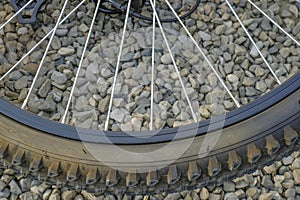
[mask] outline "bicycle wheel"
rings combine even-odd
[[[0,152],[3,166],[12,166],[20,172],[57,185],[89,190],[97,193],[144,194],[179,191],[218,183],[263,167],[299,148],[298,135],[300,130],[299,91],[300,80],[298,51],[300,45],[298,41],[300,26],[297,22],[299,4],[295,2],[279,1],[203,1],[193,10],[194,2],[167,1],[153,1],[145,2],[139,11],[132,11],[131,0],[127,1],[120,14],[109,15],[100,12],[101,1],[94,2],[60,0],[43,2],[34,24],[23,24],[13,20],[12,9],[7,0],[0,3],[2,18],[0,49],[1,75],[0,82],[0,137],[1,141]],[[28,12],[26,6],[33,8],[39,4],[32,0],[23,2],[20,12],[24,15]],[[141,20],[139,14],[153,19],[151,21]],[[160,19],[172,19],[170,23],[162,23]],[[189,13],[188,18],[180,19],[185,13]]]

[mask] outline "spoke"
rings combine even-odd
[[[64,123],[65,123],[67,114],[71,103],[72,98],[75,88],[79,75],[80,71],[82,67],[82,64],[84,59],[85,53],[87,49],[90,37],[93,30],[93,29],[97,15],[99,7],[101,3],[101,0],[98,0],[95,10],[94,14],[89,31],[88,36],[87,34],[87,39],[86,39],[84,48],[82,54],[77,71],[75,79],[73,83],[72,89],[69,97],[68,102],[66,107],[65,112],[62,118],[61,122]]]
[[[35,46],[22,57],[19,61],[4,74],[0,79],[0,81],[1,81],[13,71],[18,65],[34,51],[41,43],[49,37],[54,30],[53,28],[52,30],[45,35]],[[71,15],[87,0],[82,0],[80,4],[78,4],[64,19],[58,24],[60,25],[67,20],[70,16]]]
[[[283,32],[292,40],[299,46],[300,46],[300,43],[291,35],[287,32],[277,23],[268,15],[255,4],[250,0],[247,1],[250,3],[259,11],[267,18],[275,25]]]
[[[243,29],[254,46],[260,55],[264,62],[267,66],[272,74],[276,80],[278,84],[282,84],[281,82],[270,65],[258,47],[248,31],[237,14],[228,0],[225,0],[232,12],[235,16],[238,21]]]
[[[150,130],[153,130],[153,115],[154,97],[154,76],[155,60],[155,34],[156,22],[154,12],[153,13],[153,25],[152,42],[152,60],[151,77],[151,106],[150,111],[151,109],[150,118]],[[154,9],[156,5],[156,0],[154,0]]]
[[[4,26],[6,25],[14,18],[20,13],[29,5],[35,0],[31,0],[27,3],[21,8],[11,17],[3,24],[0,26],[0,30],[3,29]]]
[[[117,79],[120,63],[125,38],[127,24],[130,12],[131,2],[131,0],[128,0],[128,2],[126,14],[123,30],[122,36],[119,53],[118,57],[117,64],[115,72],[114,79],[112,87],[111,96],[109,104],[108,112],[104,130],[108,131],[108,128],[110,116],[111,111],[113,102],[115,86],[117,81]]]
[[[194,120],[196,122],[198,121],[195,113],[192,106],[191,102],[189,98],[184,84],[182,79],[177,65],[173,55],[164,31],[162,27],[162,25],[158,16],[156,10],[152,1],[153,0],[150,0],[151,5],[155,16],[161,31],[163,37],[169,53],[175,69],[178,76],[178,78],[182,87],[184,93],[189,106]]]
[[[237,107],[240,107],[240,105],[236,98],[233,95],[229,89],[226,85],[224,81],[220,75],[214,67],[212,63],[210,62],[208,58],[203,51],[192,35],[182,21],[176,12],[170,4],[168,0],[165,0],[168,6],[171,10],[184,29],[185,31],[193,42],[196,47],[201,54],[209,65],[211,69],[217,77],[218,79],[229,95],[234,102]]]
[[[66,7],[68,2],[68,0],[65,0],[63,7],[60,14],[57,22],[55,26],[52,34],[48,44],[44,53],[41,61],[37,71],[30,88],[26,98],[23,103],[22,107],[20,108],[24,109],[26,108],[29,98],[33,90],[35,83],[36,82],[39,75],[39,73],[43,65],[45,59],[49,50],[51,43],[55,35],[55,33],[58,27]]]

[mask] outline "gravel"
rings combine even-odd
[[[185,88],[198,121],[236,109],[235,104],[225,91],[220,81],[193,43],[184,33],[178,23],[164,23],[163,25],[178,69],[177,73],[160,31],[156,29],[155,53],[154,122],[154,129],[175,127],[193,122],[193,116],[182,88]],[[278,86],[256,49],[250,42],[238,23],[231,15],[226,4],[213,0],[208,2],[203,0],[197,10],[185,23],[206,54],[233,95],[243,106]],[[75,88],[68,119],[69,124],[87,128],[103,130],[110,101],[123,25],[124,16],[118,18],[100,13],[97,20],[86,52]],[[83,6],[65,23],[59,26],[43,65],[28,104],[28,110],[38,115],[52,120],[59,121],[64,112],[75,77],[93,14],[94,3],[90,2]],[[109,129],[115,131],[132,131],[149,130],[150,124],[152,29],[148,23],[130,17],[122,54],[109,124]],[[277,163],[275,167],[267,167],[262,171],[216,187],[206,188],[180,194],[161,195],[158,199],[164,198],[169,199],[230,199],[245,198],[259,199],[282,198],[299,199],[300,170],[300,158],[290,156]],[[300,49],[271,23],[252,9],[243,1],[232,1],[238,12],[243,13],[242,20],[265,57],[281,81],[285,81],[299,70],[299,55]],[[0,77],[38,42],[54,26],[59,14],[60,0],[54,0],[46,3],[43,13],[38,15],[38,25],[23,25],[14,20],[0,32]],[[31,185],[33,181],[27,178],[17,179],[11,175],[2,173],[0,184],[0,197],[14,199],[61,199],[95,199],[85,192],[60,191],[50,186],[38,189]],[[11,73],[0,84],[0,95],[20,107],[26,97],[28,90],[36,73],[47,42],[44,42],[41,47],[34,51]],[[283,2],[263,1],[253,1],[273,15],[272,18],[278,20],[283,27],[295,37],[299,38],[300,31],[299,14],[299,5],[293,1],[286,2],[285,10],[281,10]],[[7,19],[13,10],[7,0],[0,3],[0,20]],[[79,1],[73,0],[66,10],[67,14]],[[118,197],[111,196],[106,199],[113,199]],[[183,81],[178,78],[178,72]],[[104,199],[103,195],[97,199]]]

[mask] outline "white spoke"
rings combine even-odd
[[[193,42],[197,48],[198,50],[204,58],[209,65],[212,71],[214,72],[218,79],[229,95],[234,102],[237,107],[240,107],[240,105],[236,98],[233,95],[229,89],[226,85],[224,81],[220,75],[214,67],[212,63],[210,62],[208,58],[198,44],[187,28],[182,21],[176,12],[170,4],[168,0],[165,0],[167,4],[180,23],[182,27],[183,27],[185,31]]]
[[[87,49],[90,37],[93,30],[93,28],[97,15],[99,7],[101,3],[101,0],[98,0],[95,10],[95,11],[91,24],[87,38],[85,42],[85,44],[79,64],[76,75],[75,80],[74,80],[72,88],[65,111],[65,112],[62,118],[61,122],[64,123],[65,123],[66,118],[71,102],[72,98],[75,88],[79,75],[80,71],[82,67],[82,65],[84,58],[86,50]]]
[[[272,73],[278,84],[281,84],[281,82],[268,62],[256,44],[254,40],[251,36],[247,29],[246,28],[237,14],[233,8],[228,0],[225,0],[232,12],[235,16],[238,21],[243,29],[254,46],[260,55],[264,62],[266,64],[270,71]]]
[[[26,108],[29,98],[33,90],[35,83],[36,82],[39,75],[39,73],[43,65],[45,59],[49,50],[51,43],[55,35],[55,33],[58,27],[66,7],[68,2],[68,0],[65,0],[63,7],[60,14],[57,22],[55,26],[52,34],[48,44],[44,53],[41,61],[37,71],[30,88],[27,95],[26,99],[25,99],[21,108],[24,109]]]
[[[12,67],[0,78],[0,82],[1,81],[13,71],[19,64],[35,50],[41,43],[49,37],[54,30],[53,28],[50,32],[49,32],[29,51]],[[84,0],[79,4],[64,18],[59,24],[60,25],[67,20],[70,16],[71,15],[87,0]]]
[[[150,111],[151,109],[150,118],[150,130],[153,130],[153,118],[154,112],[153,114],[154,98],[154,78],[155,60],[155,34],[156,22],[154,12],[153,13],[153,25],[152,42],[152,60],[151,77],[151,106]],[[154,9],[156,5],[156,0],[154,0]]]
[[[3,24],[0,26],[0,30],[3,29],[4,26],[6,25],[14,18],[20,13],[29,5],[35,0],[31,0],[27,3],[21,8],[11,17]]]
[[[184,84],[179,71],[175,60],[170,47],[167,40],[166,36],[162,27],[162,25],[158,16],[156,10],[152,1],[153,0],[150,0],[150,2],[152,6],[153,11],[161,31],[163,37],[167,47],[169,53],[175,69],[178,76],[178,78],[182,87],[184,93],[189,106],[194,120],[196,122],[198,121],[195,113],[192,106],[191,102],[189,98]]]
[[[250,0],[247,1],[250,3],[258,10],[267,18],[275,25],[283,32],[292,40],[299,46],[300,46],[300,43],[291,35],[287,32],[277,23],[269,16],[255,4]]]
[[[115,86],[117,81],[118,71],[119,71],[120,61],[121,59],[124,42],[126,31],[127,24],[129,16],[131,3],[131,0],[128,0],[128,2],[126,14],[123,30],[122,36],[119,53],[118,57],[117,64],[115,71],[114,79],[112,87],[111,96],[109,104],[108,112],[104,130],[108,131],[108,128],[110,116],[111,111],[113,102]]]

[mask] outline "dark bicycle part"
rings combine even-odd
[[[99,10],[101,12],[108,14],[118,14],[122,13],[122,11],[115,9],[111,9],[106,7],[102,5],[100,5]]]
[[[132,6],[135,10],[140,11],[145,2],[145,0],[136,0],[132,2]]]
[[[111,4],[111,6],[116,9],[112,9],[108,8],[105,6],[103,6],[103,1],[101,4],[99,11],[109,14],[115,14],[124,12],[126,9],[126,7],[127,1],[121,0],[108,0],[107,2]],[[131,7],[132,8],[137,11],[139,12],[144,4],[145,2],[145,0],[132,0]],[[95,4],[98,0],[94,0]]]
[[[101,4],[99,8],[99,11],[107,14],[119,14],[125,11],[121,10],[120,10],[116,8],[109,8],[103,5],[104,2],[101,2]],[[142,5],[145,6],[151,6],[150,2],[148,1],[144,1],[146,2],[142,2]],[[135,3],[137,4],[139,3],[140,5],[136,5],[134,6],[137,10],[141,9],[141,2],[137,2]],[[173,10],[177,11],[180,9],[177,8]],[[95,0],[96,3],[97,0]],[[137,7],[139,6],[140,8]]]
[[[191,15],[198,7],[200,3],[201,0],[196,0],[195,3],[192,8],[191,7],[188,13],[187,11],[187,13],[183,15],[179,15],[180,19],[184,19]],[[152,17],[148,17],[140,14],[136,12],[132,12],[131,14],[136,17],[142,19],[146,21],[152,21],[153,19]],[[159,20],[163,23],[169,23],[178,21],[176,17],[172,18],[166,19],[161,19]]]
[[[126,2],[128,1],[116,0],[110,0],[109,3],[111,3],[112,4],[110,5],[116,9],[111,9],[106,7],[102,5],[100,6],[99,11],[108,14],[117,14],[122,13],[126,11]],[[151,23],[153,19],[152,17],[148,17],[141,14],[139,12],[143,6],[149,5],[151,4],[147,1],[143,0],[135,0],[132,2],[132,6],[131,7],[135,10],[131,10],[130,13],[133,16],[146,21],[151,21]],[[180,16],[180,19],[184,19],[189,16],[197,9],[199,5],[201,0],[196,0],[194,5],[190,8],[189,12],[185,13],[185,14]],[[159,20],[163,23],[167,23],[176,22],[177,20],[178,19],[174,17],[174,18],[165,19],[161,19]],[[96,2],[97,2],[97,0],[93,0]],[[176,11],[180,9],[175,9]]]
[[[36,22],[36,20],[37,14],[40,8],[45,1],[46,0],[35,0],[37,1],[33,2],[29,5],[22,11],[26,13],[24,16],[22,13],[18,14],[18,19],[19,23],[24,24],[32,24]],[[16,12],[20,10],[27,2],[28,4],[28,0],[10,0],[10,3],[15,10]],[[31,14],[26,14],[29,13]]]

